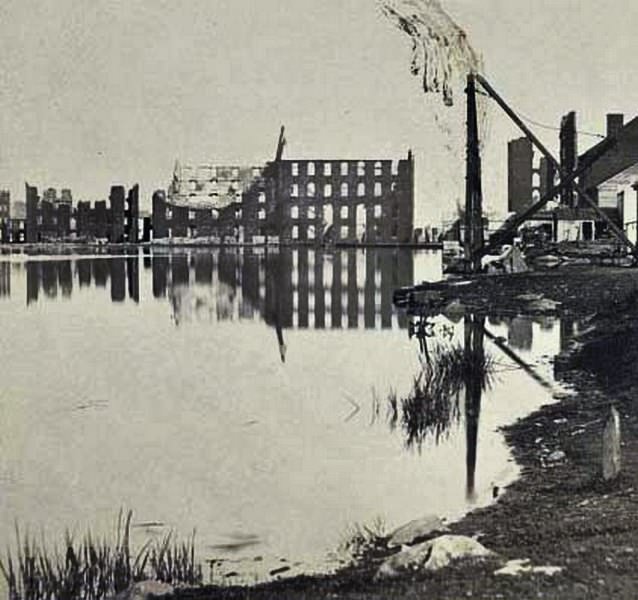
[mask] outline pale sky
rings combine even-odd
[[[273,157],[280,124],[287,126],[287,158],[398,158],[415,149],[417,174],[417,226],[453,209],[455,198],[463,188],[462,149],[445,148],[463,140],[463,99],[449,112],[434,98],[424,99],[418,80],[409,74],[410,41],[381,15],[374,0],[2,0],[0,7],[0,188],[10,188],[13,200],[24,200],[24,180],[40,187],[71,187],[76,199],[96,200],[107,196],[111,184],[139,185],[146,206],[153,190],[168,185],[176,157],[185,162],[260,163]],[[538,121],[556,125],[565,112],[577,110],[579,129],[604,133],[606,112],[624,112],[627,120],[638,112],[638,87],[634,59],[638,52],[638,3],[630,0],[441,0],[444,7],[467,32],[472,45],[484,56],[486,77],[516,109]],[[503,208],[506,195],[506,141],[518,133],[495,108],[483,163],[486,202],[495,209]],[[457,129],[450,139],[434,123],[434,114]],[[556,133],[535,128],[545,142],[555,149]],[[597,140],[581,137],[581,149]]]

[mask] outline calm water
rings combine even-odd
[[[0,439],[1,540],[11,538],[15,519],[55,540],[65,528],[108,530],[121,506],[133,509],[138,526],[138,539],[173,528],[186,535],[196,527],[199,559],[225,558],[220,572],[234,570],[247,578],[260,577],[283,558],[305,571],[324,567],[349,525],[382,518],[389,529],[429,513],[452,517],[490,500],[492,483],[507,484],[518,472],[498,429],[550,400],[553,381],[549,360],[566,340],[567,327],[559,322],[513,318],[475,320],[432,318],[428,354],[479,343],[494,364],[491,389],[456,392],[455,407],[433,428],[401,407],[427,358],[417,339],[408,335],[408,317],[394,310],[390,298],[395,287],[441,276],[438,253],[385,250],[321,252],[301,249],[283,252],[187,251],[119,256],[7,257],[0,264],[0,323],[2,330],[0,415],[4,433]],[[505,345],[536,372],[533,377],[502,349]],[[387,397],[398,397],[394,415]]]

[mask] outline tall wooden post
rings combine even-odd
[[[473,273],[480,272],[481,259],[479,251],[483,245],[482,185],[481,180],[481,165],[479,145],[475,79],[471,72],[467,77],[467,111],[466,184],[465,217],[465,235],[464,246],[467,268]]]

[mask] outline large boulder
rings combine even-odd
[[[431,571],[440,569],[448,565],[453,561],[465,559],[483,559],[496,555],[476,540],[467,536],[446,534],[411,547],[406,547],[396,554],[391,556],[384,561],[377,571],[376,578],[387,578],[399,576],[402,572],[419,570],[423,569]]]
[[[414,520],[393,531],[387,544],[389,548],[398,547],[411,544],[422,540],[432,533],[437,532],[446,532],[448,529],[443,519],[434,515],[430,515],[419,519]]]

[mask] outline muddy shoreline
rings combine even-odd
[[[504,429],[505,437],[522,469],[522,476],[489,507],[475,510],[451,527],[452,533],[474,536],[501,557],[501,562],[454,565],[435,573],[416,573],[389,581],[374,581],[374,574],[387,550],[370,553],[361,563],[332,576],[305,576],[249,587],[209,587],[179,592],[181,598],[456,598],[636,598],[638,579],[635,569],[638,547],[638,402],[638,317],[638,270],[621,268],[574,267],[545,272],[480,278],[458,287],[458,298],[453,308],[519,314],[538,314],[538,306],[530,308],[529,295],[539,295],[553,303],[552,313],[580,321],[580,334],[554,362],[556,376],[571,387],[574,393],[562,395],[557,403],[546,406]],[[611,484],[604,483],[600,475],[601,432],[611,404],[620,411],[623,437],[623,465],[620,477]],[[561,566],[560,574],[507,576],[493,574],[504,560],[526,558],[535,564]],[[561,460],[548,464],[546,457],[556,451],[565,454]]]

